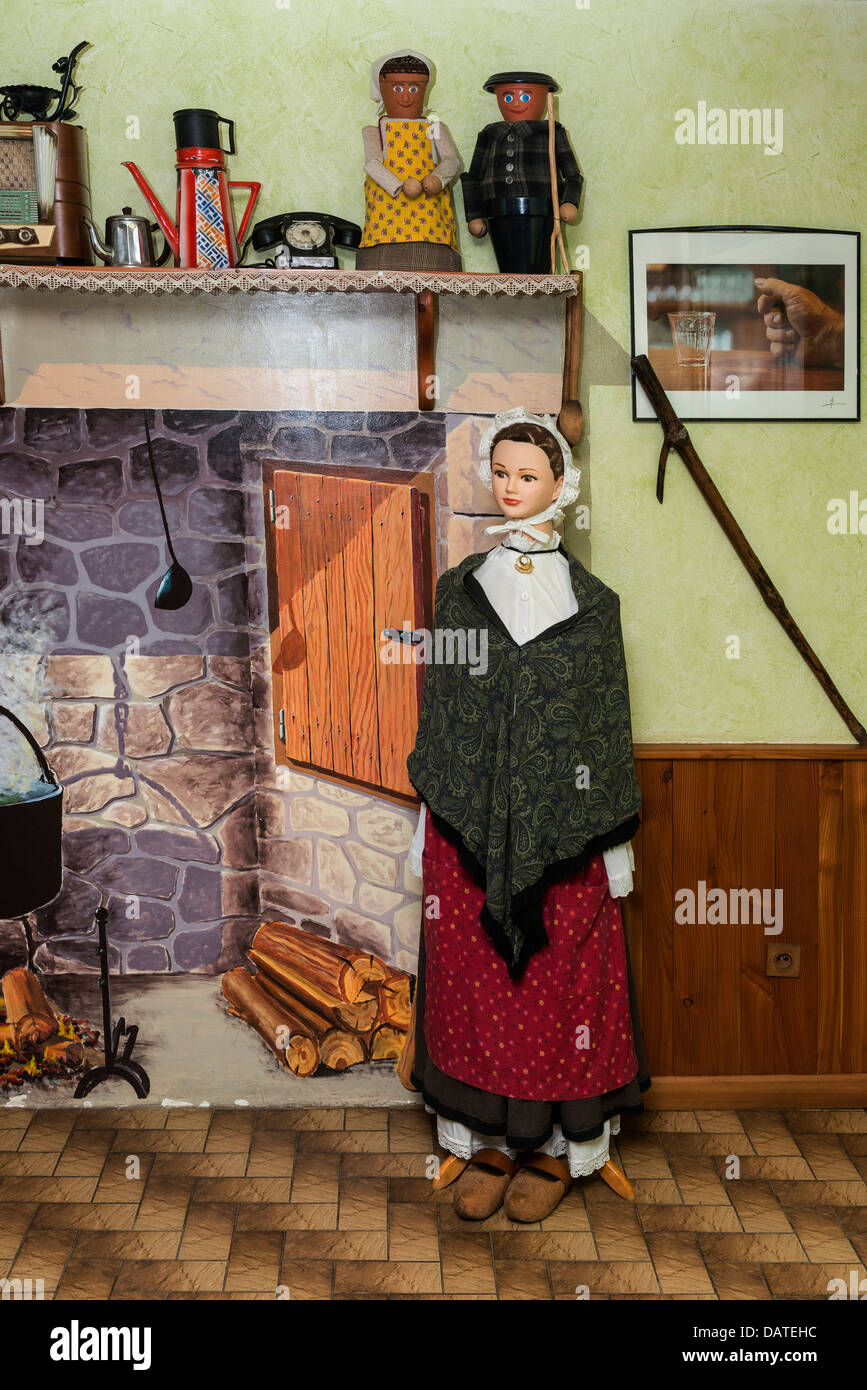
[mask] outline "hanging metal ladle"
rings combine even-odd
[[[186,605],[192,594],[193,585],[190,576],[177,559],[170,536],[165,507],[156,470],[146,410],[144,419],[149,461],[165,534],[167,547],[172,562],[159,583],[154,601],[154,607],[163,610],[176,610]]]

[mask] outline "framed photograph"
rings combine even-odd
[[[679,417],[684,420],[860,420],[859,335],[860,301],[860,233],[747,225],[711,228],[691,227],[630,231],[632,355],[646,354]],[[633,378],[633,420],[656,420],[642,386]]]

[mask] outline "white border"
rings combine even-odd
[[[752,229],[732,229],[635,231],[631,235],[632,261],[632,318],[635,355],[648,354],[648,341],[646,291],[648,263],[665,262],[700,265],[770,263],[843,264],[846,274],[844,349],[844,389],[830,396],[818,391],[741,391],[739,398],[731,398],[723,391],[672,391],[667,393],[677,415],[684,420],[714,419],[851,420],[858,418],[858,238],[851,233]],[[634,383],[636,419],[655,420],[656,415],[637,379]]]

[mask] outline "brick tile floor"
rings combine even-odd
[[[620,1198],[598,1176],[577,1180],[553,1214],[538,1226],[510,1222],[500,1210],[486,1221],[469,1223],[455,1215],[450,1188],[434,1192],[429,1176],[438,1150],[432,1119],[422,1108],[239,1110],[166,1109],[0,1110],[0,1278],[42,1280],[46,1298],[67,1299],[511,1299],[534,1300],[597,1299],[826,1300],[829,1279],[867,1278],[867,1110],[649,1112],[626,1119],[611,1154],[634,1184],[635,1203]]]

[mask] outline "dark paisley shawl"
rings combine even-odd
[[[514,642],[474,574],[487,553],[475,553],[439,577],[435,598],[434,632],[477,633],[476,646],[468,648],[478,664],[480,630],[487,630],[487,669],[474,674],[472,661],[448,661],[449,642],[443,641],[444,660],[437,661],[433,643],[426,668],[417,739],[406,763],[410,780],[428,807],[438,829],[456,844],[463,862],[487,893],[480,920],[517,981],[531,956],[548,943],[542,919],[542,902],[548,883],[577,871],[602,850],[631,839],[639,825],[640,792],[635,775],[628,685],[618,596],[559,545],[558,552],[566,556],[579,610],[522,646]],[[584,789],[577,786],[580,767],[587,767]],[[555,563],[552,552],[534,563]]]

